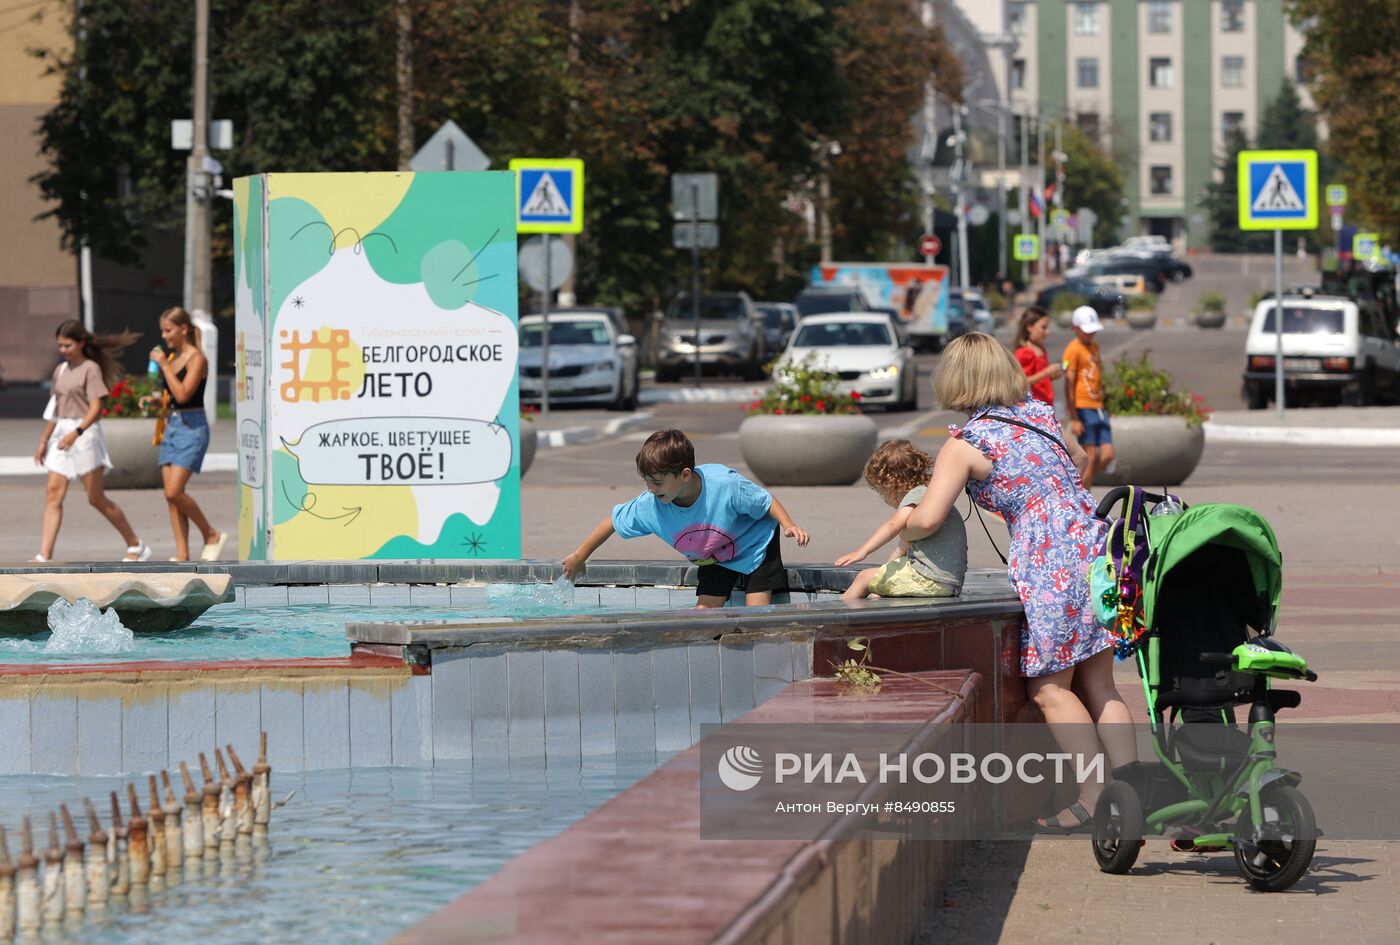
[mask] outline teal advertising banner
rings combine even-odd
[[[432,558],[518,558],[521,554],[515,209],[515,175],[509,172],[269,174],[235,180],[236,382],[240,488],[240,557],[245,560]]]

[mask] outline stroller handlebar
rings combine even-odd
[[[1119,486],[1111,489],[1103,498],[1098,505],[1096,511],[1096,516],[1101,519],[1106,519],[1113,506],[1128,495],[1129,486]],[[1165,501],[1167,497],[1165,494],[1142,490],[1141,493],[1145,501],[1155,503]]]
[[[1233,654],[1228,653],[1208,652],[1203,652],[1199,654],[1199,661],[1203,664],[1221,666],[1228,668],[1233,668],[1235,662]]]

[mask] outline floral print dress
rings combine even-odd
[[[1112,635],[1098,624],[1090,604],[1088,569],[1101,544],[1107,524],[1096,518],[1094,502],[1066,453],[1041,434],[989,417],[1006,416],[1030,425],[1064,442],[1053,407],[1028,397],[1014,406],[978,409],[964,427],[950,426],[950,434],[978,448],[994,465],[988,478],[968,482],[976,504],[1003,516],[1009,530],[1008,573],[1024,607],[1021,670],[1028,677],[1050,675],[1081,662],[1112,645]]]

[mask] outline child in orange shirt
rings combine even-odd
[[[1082,479],[1086,489],[1091,487],[1096,473],[1109,467],[1115,457],[1111,428],[1103,397],[1103,369],[1099,346],[1094,336],[1104,328],[1095,310],[1087,305],[1076,308],[1072,314],[1072,325],[1076,338],[1067,345],[1063,355],[1066,400],[1071,410],[1071,430],[1087,454],[1088,460]]]

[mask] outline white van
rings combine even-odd
[[[1400,340],[1378,307],[1370,301],[1318,294],[1306,289],[1296,294],[1285,293],[1283,300],[1283,363],[1287,402],[1295,404],[1295,398],[1323,399],[1357,405],[1368,405],[1383,396],[1400,397]],[[1246,343],[1246,365],[1243,377],[1245,397],[1250,409],[1264,409],[1275,396],[1275,327],[1276,302],[1271,298],[1261,300],[1254,311]]]

